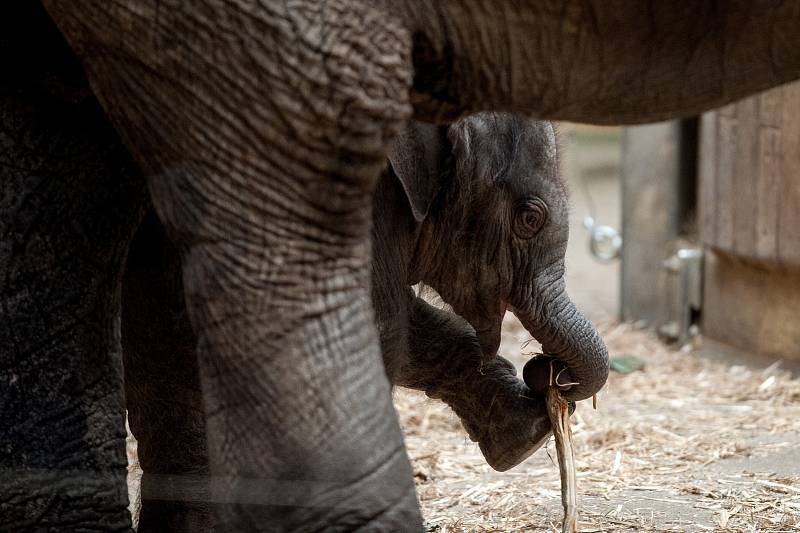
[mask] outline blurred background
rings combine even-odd
[[[790,367],[800,360],[800,322],[796,317],[800,304],[800,124],[788,118],[800,114],[800,85],[795,84],[769,91],[694,118],[629,128],[606,128],[561,124],[565,173],[571,186],[572,210],[570,247],[567,259],[568,287],[577,303],[595,320],[614,318],[656,331],[663,340],[683,345],[700,334],[717,350],[729,350],[737,355],[786,359]]]
[[[594,321],[618,317],[620,299],[619,288],[620,264],[618,259],[600,261],[591,251],[592,232],[583,224],[589,216],[596,225],[604,225],[620,232],[622,219],[621,147],[622,129],[615,127],[600,127],[562,123],[558,127],[562,149],[562,170],[568,182],[571,203],[570,234],[567,257],[567,287],[575,303]],[[612,244],[608,253],[614,249]]]

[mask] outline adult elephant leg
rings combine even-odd
[[[280,239],[249,248],[253,234],[235,234],[241,227],[221,227],[218,239],[182,241],[186,300],[198,338],[199,368],[204,389],[212,485],[211,499],[220,503],[218,520],[236,531],[272,529],[283,531],[370,527],[380,530],[401,530],[418,520],[410,471],[378,350],[368,296],[368,241],[361,247],[323,231],[308,242],[296,235],[282,246]],[[202,220],[219,221],[224,218],[217,203],[203,204],[190,182],[182,180],[169,192],[154,186],[172,232],[185,235],[198,222],[169,218],[169,214],[199,207]],[[262,229],[285,231],[293,223],[281,217],[263,219],[258,211],[266,207],[243,202],[224,206]],[[369,216],[369,198],[365,198],[343,217]],[[331,239],[319,256],[313,249],[320,240]],[[175,196],[175,191],[186,188],[195,193],[188,197]],[[329,220],[319,228],[336,228],[335,221]],[[265,187],[258,194],[270,194]]]
[[[421,527],[410,469],[381,360],[369,295],[371,192],[385,161],[385,148],[412,111],[406,97],[411,75],[407,35],[364,2],[186,2],[168,9],[130,8],[126,2],[45,2],[86,63],[97,92],[148,173],[149,186],[159,215],[181,252],[187,309],[195,333],[206,415],[212,500],[221,502],[219,520],[230,530],[308,531],[326,529],[352,530],[364,526],[387,531]]]
[[[0,196],[0,531],[131,531],[127,505],[123,383],[119,341],[119,290],[125,253],[146,202],[146,185],[89,91],[80,66],[38,2],[17,2],[3,8],[0,26]]]
[[[138,229],[127,258],[122,294],[122,337],[126,398],[130,428],[138,442],[138,459],[143,471],[141,483],[141,508],[138,524],[139,533],[154,531],[211,531],[207,485],[208,471],[205,418],[196,352],[196,337],[190,325],[185,306],[181,267],[177,248],[167,237],[152,209]]]

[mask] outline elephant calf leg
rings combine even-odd
[[[515,466],[528,457],[546,441],[551,429],[543,399],[534,397],[533,392],[517,377],[513,364],[501,357],[486,362],[474,331],[466,322],[453,314],[435,308],[416,297],[411,303],[409,341],[409,360],[395,376],[395,384],[425,391],[428,396],[442,400],[449,405],[459,417],[472,440],[477,441],[488,463],[497,470],[503,471]]]
[[[122,290],[122,342],[124,355],[126,395],[130,427],[138,441],[139,462],[143,470],[141,489],[142,508],[139,517],[138,531],[207,531],[211,529],[207,488],[208,462],[203,405],[195,350],[196,338],[191,328],[186,312],[178,251],[166,236],[155,214],[151,212],[140,225],[129,252]]]

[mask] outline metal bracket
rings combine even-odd
[[[666,307],[665,311],[666,321],[659,329],[660,334],[681,344],[688,342],[694,334],[696,322],[702,307],[702,286],[703,252],[700,247],[686,247],[678,249],[676,253],[664,261],[663,266],[667,278],[665,299]]]

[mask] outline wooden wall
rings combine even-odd
[[[749,262],[728,253],[708,250],[705,255],[705,265],[702,331],[705,336],[752,353],[772,357],[800,360],[800,270],[784,269],[765,269],[763,265]]]
[[[767,92],[704,115],[701,120],[698,178],[698,222],[700,237],[706,248],[702,329],[706,336],[754,352],[777,357],[800,359],[800,84],[793,84]]]
[[[794,84],[772,90],[704,115],[701,122],[699,181],[699,224],[701,240],[711,247],[743,257],[789,267],[800,267],[800,85]]]

